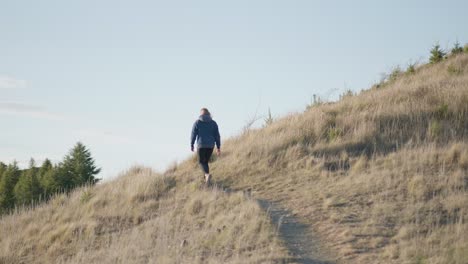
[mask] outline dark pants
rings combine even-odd
[[[200,148],[198,149],[199,163],[203,170],[205,174],[209,174],[209,166],[208,164],[213,152],[214,148]]]

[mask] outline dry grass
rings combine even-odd
[[[0,223],[0,263],[261,263],[275,263],[287,258],[287,253],[276,238],[267,216],[256,202],[245,197],[241,193],[227,194],[217,190],[201,190],[195,181],[177,187],[177,180],[171,175],[157,175],[149,169],[134,168],[115,180],[90,188],[83,188],[76,191],[68,197],[64,195],[58,196],[49,203],[32,210],[23,211],[3,218]]]
[[[436,65],[423,66],[417,69],[415,74],[403,76],[380,89],[372,89],[355,96],[349,96],[338,102],[312,107],[304,113],[286,116],[265,128],[248,132],[231,139],[224,144],[224,157],[214,162],[215,181],[239,189],[252,189],[255,196],[278,201],[302,217],[321,237],[325,246],[335,254],[340,263],[468,263],[468,55],[459,55]],[[197,166],[192,160],[179,166],[176,175],[186,175]]]
[[[343,263],[443,263],[468,264],[468,55],[463,53],[438,64],[419,67],[414,74],[401,76],[381,88],[368,90],[357,96],[347,96],[339,102],[312,107],[304,113],[289,115],[262,129],[253,130],[228,140],[224,145],[224,155],[213,163],[214,180],[219,184],[242,190],[251,189],[254,197],[275,200],[298,216],[320,236],[324,247]],[[88,189],[79,189],[68,198],[61,196],[36,209],[5,217],[0,221],[0,263],[52,262],[81,263],[95,262],[114,263],[180,262],[195,263],[247,263],[280,261],[287,256],[265,214],[256,203],[240,194],[227,195],[221,192],[198,190],[195,179],[200,177],[196,161],[192,158],[158,176],[146,170],[132,171],[114,181]]]

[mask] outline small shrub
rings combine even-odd
[[[399,78],[402,73],[402,71],[400,67],[398,66],[394,68],[388,76],[388,81],[392,82],[395,81]]]
[[[435,44],[431,50],[430,53],[431,53],[430,62],[432,64],[437,63],[443,60],[446,55],[446,53],[445,51],[441,49],[439,44]]]
[[[374,88],[377,89],[382,88],[386,86],[388,78],[388,74],[384,73],[381,73],[380,75],[380,79],[377,83],[372,86],[373,90]]]
[[[444,103],[443,103],[436,109],[435,114],[438,119],[446,119],[448,117],[449,113],[449,111],[448,104]]]
[[[372,89],[377,89],[382,88],[383,84],[381,82],[374,84],[372,87]]]
[[[340,95],[340,100],[341,100],[347,97],[351,97],[355,95],[354,94],[349,88],[348,90],[344,92],[344,93]]]
[[[456,55],[462,53],[463,51],[463,47],[461,47],[460,43],[457,41],[454,45],[454,46],[451,51],[452,56],[453,55]]]
[[[468,44],[466,44],[463,49],[464,51],[464,53],[468,53]]]
[[[407,68],[406,73],[409,74],[414,74],[416,71],[416,64],[414,63],[410,63]]]
[[[323,103],[322,99],[317,95],[315,94],[314,93],[313,98],[311,103],[307,105],[306,110],[307,110],[313,107],[322,105]]]
[[[449,74],[454,75],[459,75],[463,72],[461,68],[456,66],[452,64],[448,66],[447,70]]]

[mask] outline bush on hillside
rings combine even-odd
[[[354,94],[352,90],[349,89],[347,90],[340,95],[340,100],[341,100],[347,97],[351,97],[355,95]]]
[[[402,74],[402,70],[401,70],[400,66],[396,66],[387,77],[388,81],[392,82],[397,80],[400,75]]]
[[[446,52],[442,49],[441,49],[439,44],[435,44],[431,50],[430,53],[431,53],[430,62],[432,64],[437,63],[443,60],[446,55]]]
[[[462,53],[463,53],[463,48],[458,41],[454,44],[454,46],[451,51],[452,56],[453,55],[456,55]]]
[[[416,71],[416,64],[414,63],[410,63],[407,68],[406,71],[407,74],[414,74]]]
[[[462,73],[463,71],[463,69],[453,64],[449,65],[447,69],[448,73],[454,75],[458,75]]]
[[[312,99],[311,103],[307,105],[306,110],[307,110],[313,107],[318,106],[323,104],[323,100],[318,95],[314,94]]]

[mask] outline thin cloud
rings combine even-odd
[[[0,101],[0,114],[15,115],[23,116],[27,117],[44,119],[55,120],[63,120],[64,116],[60,114],[51,112],[43,107],[36,105],[28,104],[20,102]]]
[[[0,89],[12,89],[23,88],[27,86],[27,81],[25,80],[17,79],[10,76],[4,75],[0,75]]]

